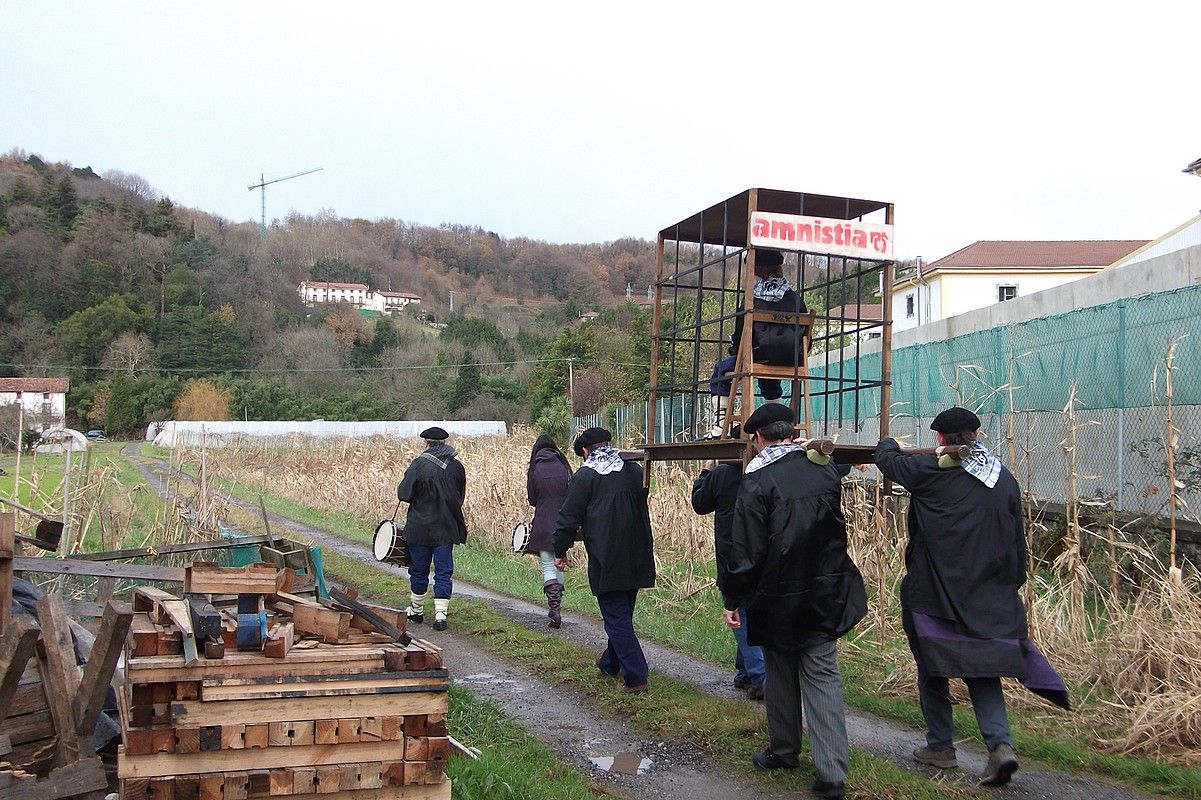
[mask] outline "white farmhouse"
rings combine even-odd
[[[42,430],[62,424],[66,413],[66,394],[69,389],[69,380],[65,378],[39,378],[5,377],[0,379],[0,406],[20,405],[24,411],[25,426]]]
[[[360,310],[365,309],[391,314],[411,304],[421,302],[421,296],[412,293],[387,291],[382,290],[374,291],[364,284],[305,280],[298,285],[298,294],[306,307],[336,303],[347,303]]]

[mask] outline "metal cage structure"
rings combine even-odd
[[[881,437],[887,436],[890,375],[890,298],[893,275],[892,234],[894,208],[892,203],[752,187],[661,230],[658,235],[646,450],[647,461],[749,459],[753,452],[749,440],[729,436],[735,423],[740,425],[755,408],[759,380],[777,380],[791,389],[789,400],[801,433],[820,439],[879,415]],[[784,253],[783,274],[810,310],[788,313],[754,308],[755,261],[764,248]],[[744,330],[738,349],[728,348],[735,367],[722,373],[732,384],[721,437],[705,436],[712,403],[709,385],[740,316]],[[757,363],[751,347],[755,322],[793,326],[795,354],[790,364]],[[865,337],[881,338],[882,352],[879,375],[864,375],[860,369],[860,346]],[[834,458],[843,464],[871,461],[870,447],[838,444]],[[879,316],[867,311],[863,297],[878,286],[881,297]],[[873,401],[869,412],[863,405],[868,393]]]

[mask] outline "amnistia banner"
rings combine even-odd
[[[843,256],[871,260],[893,260],[893,225],[863,223],[852,220],[842,220],[756,211],[751,216],[751,246]]]

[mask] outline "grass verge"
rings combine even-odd
[[[1170,797],[1201,798],[1201,770],[1142,757],[1109,754],[1092,749],[1092,742],[1065,734],[1058,712],[1039,713],[1020,709],[1010,711],[1015,744],[1022,758],[1038,760],[1051,769],[1071,773],[1086,771],[1112,778],[1135,789]],[[698,591],[683,602],[675,597],[681,585],[699,584],[708,576],[692,574],[682,563],[662,563],[657,588],[641,593],[635,621],[640,636],[732,670],[734,642],[721,620],[721,601],[716,591]],[[925,726],[916,699],[881,695],[877,686],[885,663],[869,633],[849,637],[840,654],[848,705],[921,729]],[[535,559],[481,548],[470,543],[455,550],[456,575],[479,585],[539,603],[543,601],[540,576]],[[323,512],[271,494],[261,495],[269,511],[353,541],[370,542],[374,522],[348,514]],[[595,617],[598,613],[582,569],[567,571],[564,608]],[[956,737],[980,742],[978,728],[969,707],[955,708]],[[241,484],[233,488],[233,496],[256,502],[261,493],[255,488]],[[153,457],[162,453],[143,449],[144,453]],[[406,586],[395,597],[407,597]]]

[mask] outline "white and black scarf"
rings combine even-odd
[[[432,461],[444,470],[448,467],[449,461],[457,455],[457,451],[448,444],[438,444],[428,448],[420,454],[419,458],[425,458]]]
[[[753,289],[753,295],[756,300],[771,302],[779,302],[792,287],[785,277],[772,277],[768,278],[758,277]]]
[[[750,474],[777,461],[787,455],[794,452],[804,452],[806,448],[803,444],[783,442],[769,445],[755,455],[746,468],[744,474]]]
[[[620,471],[625,463],[617,449],[611,446],[606,445],[591,449],[581,468],[589,468],[601,475],[605,475]]]
[[[969,454],[960,464],[967,472],[990,488],[994,488],[999,479],[1001,467],[1000,460],[994,455],[981,443],[977,441],[972,444]]]

